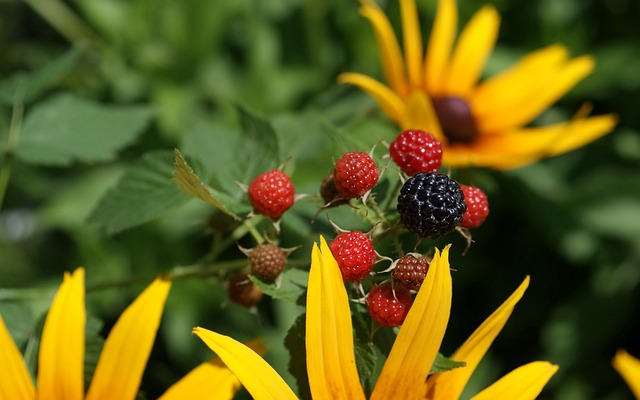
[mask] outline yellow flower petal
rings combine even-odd
[[[414,87],[422,87],[423,76],[422,75],[423,70],[422,65],[422,38],[415,0],[400,0],[400,4],[402,19],[403,36],[405,59],[405,64],[407,68],[409,79]]]
[[[171,284],[169,280],[159,278],[153,281],[121,315],[105,341],[94,375],[87,394],[87,400],[108,399],[135,399],[138,391],[143,372],[153,345]]]
[[[498,33],[500,21],[500,16],[492,6],[485,6],[476,13],[465,27],[461,34],[451,59],[450,67],[446,72],[446,94],[468,98],[471,91],[479,79],[485,64],[494,47]]]
[[[70,399],[82,399],[84,394],[84,360],[86,315],[85,302],[84,268],[77,268],[72,275],[65,273],[63,282],[55,296],[44,324],[38,359],[37,392],[37,398],[44,400],[49,399],[65,400]]]
[[[238,379],[226,366],[219,357],[214,357],[195,368],[173,385],[161,396],[159,400],[174,400],[195,399],[204,400],[208,399],[213,400],[232,399],[241,386],[241,382]],[[267,350],[261,343],[261,339],[257,339],[245,344],[257,353],[262,355]]]
[[[518,101],[512,101],[500,109],[494,109],[494,114],[481,116],[479,120],[482,129],[488,131],[495,131],[525,125],[530,122],[551,105],[557,101],[580,81],[592,72],[595,62],[591,56],[581,56],[554,68],[546,74],[542,73],[538,76],[537,86],[525,93],[524,89],[521,93],[527,96],[520,96]],[[512,90],[519,90],[517,86]]]
[[[505,108],[531,98],[541,87],[568,59],[568,52],[565,47],[558,45],[552,45],[528,54],[507,70],[484,81],[479,85],[472,99],[471,106],[476,117],[482,120],[488,118],[496,118],[504,113]]]
[[[2,365],[2,379],[0,379],[0,400],[30,400],[34,399],[35,389],[26,367],[21,353],[15,344],[0,314],[0,365]]]
[[[435,138],[441,142],[445,139],[435,111],[431,102],[422,92],[414,92],[407,103],[400,125],[403,129],[420,129],[432,134]]]
[[[636,398],[636,399],[640,399],[640,360],[632,356],[624,350],[618,350],[613,360],[613,366],[623,378]]]
[[[548,382],[558,369],[558,366],[545,362],[540,361],[530,363],[520,367],[512,371],[472,398],[472,400],[491,400],[495,399],[508,400],[535,400]]]
[[[451,51],[457,32],[457,23],[458,14],[456,0],[439,0],[437,11],[425,56],[424,68],[425,70],[425,83],[426,89],[431,96],[436,96],[441,95],[445,87],[443,78],[447,68]]]
[[[402,98],[409,94],[409,89],[400,48],[392,27],[387,17],[374,0],[361,0],[362,6],[360,10],[361,14],[370,21],[375,32],[380,51],[381,61],[386,80],[395,93]]]
[[[338,76],[338,82],[352,84],[358,87],[370,95],[379,105],[387,115],[399,124],[402,119],[403,111],[405,106],[400,98],[393,90],[376,80],[366,75],[354,73],[343,73]]]
[[[465,342],[451,357],[454,360],[467,362],[465,367],[456,369],[432,376],[428,381],[429,391],[433,394],[433,398],[454,399],[459,398],[471,375],[475,370],[478,364],[504,326],[511,314],[515,306],[522,297],[528,286],[529,282],[529,277],[527,277],[511,296],[488,318],[483,322]]]
[[[305,340],[307,359],[307,369],[310,387],[313,398],[320,399],[365,399],[356,366],[349,300],[339,268],[324,238],[320,236],[320,251],[315,243],[312,252],[307,296],[306,315],[306,336]]]
[[[443,163],[452,166],[472,165],[481,166],[489,166],[495,169],[513,169],[534,162],[542,158],[556,155],[571,151],[587,144],[599,138],[612,131],[617,123],[616,115],[609,114],[586,118],[577,118],[573,120],[537,128],[526,128],[509,131],[499,135],[484,136],[476,140],[473,146],[452,146],[443,153]]]
[[[425,382],[442,341],[448,321],[450,313],[452,294],[452,285],[448,257],[449,245],[442,252],[436,251],[426,277],[400,330],[382,370],[372,394],[371,400],[403,399],[424,399],[426,391]]]
[[[255,400],[275,400],[298,399],[285,382],[271,366],[255,352],[245,345],[231,338],[197,326],[193,331],[211,350],[215,352],[226,365],[236,376]]]

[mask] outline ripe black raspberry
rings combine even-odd
[[[413,300],[408,290],[400,286],[393,289],[391,285],[387,283],[373,287],[367,296],[367,304],[369,313],[374,321],[383,326],[390,327],[395,327],[401,325],[404,321],[410,309]]]
[[[257,303],[262,299],[263,294],[259,287],[250,280],[247,274],[242,272],[243,273],[238,273],[230,277],[228,285],[228,295],[231,300],[247,308],[251,307]]]
[[[419,173],[408,179],[404,184],[400,192],[398,199],[397,209],[403,223],[408,230],[422,237],[437,238],[451,231],[461,224],[466,207],[464,199],[464,194],[457,183],[444,174],[430,173]]]
[[[397,284],[401,285],[410,290],[418,291],[426,276],[429,266],[430,258],[426,256],[421,256],[417,257],[412,254],[408,254],[398,260],[397,261],[392,273],[392,278]]]
[[[252,274],[265,282],[273,282],[280,274],[284,268],[287,262],[286,255],[282,248],[272,243],[263,243],[250,250],[249,259]]]

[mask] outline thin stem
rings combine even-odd
[[[379,207],[377,201],[371,196],[369,196],[367,200],[368,205],[372,208],[379,220],[386,224],[388,222],[384,213]]]
[[[95,36],[89,27],[66,5],[62,1],[56,0],[24,0],[28,5],[69,41],[73,43],[85,42],[86,41],[96,44]]]
[[[0,170],[0,209],[2,209],[4,199],[8,186],[11,174],[15,148],[18,142],[21,130],[24,109],[22,99],[22,95],[21,84],[16,91],[12,114],[11,121],[4,150],[3,149],[4,156],[1,163]]]
[[[253,219],[258,219],[259,223],[262,219],[262,217],[258,216],[250,220],[246,218],[243,222],[243,223],[247,228],[249,232],[257,243],[259,244],[263,242],[264,241],[264,237],[258,232],[255,226],[257,223],[252,223]]]
[[[385,212],[389,211],[389,209],[391,205],[392,200],[396,197],[396,193],[398,193],[402,185],[402,181],[398,180],[395,185],[389,196],[387,196],[387,198],[382,208]]]

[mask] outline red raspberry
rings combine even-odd
[[[249,260],[252,274],[265,282],[273,282],[280,274],[284,268],[287,262],[286,255],[282,248],[272,243],[261,243],[249,251]]]
[[[401,325],[404,321],[412,304],[412,298],[408,290],[401,286],[396,287],[395,291],[389,283],[376,286],[372,288],[367,297],[367,304],[369,313],[375,322],[382,326],[391,327],[395,327]]]
[[[362,280],[372,271],[376,258],[376,254],[371,239],[359,230],[339,234],[329,245],[331,251],[342,273],[343,280],[349,282]]]
[[[390,146],[390,155],[394,162],[408,175],[412,176],[420,172],[437,172],[441,165],[442,157],[442,151],[440,142],[432,135],[420,130],[406,130],[397,136]]]
[[[417,257],[412,254],[408,254],[396,261],[396,264],[392,273],[392,277],[394,281],[408,289],[418,291],[426,276],[429,266],[430,258],[426,256]]]
[[[347,199],[361,197],[375,186],[379,178],[379,171],[374,161],[367,153],[361,152],[347,152],[336,162],[333,173],[335,186],[341,196]]]
[[[228,295],[231,300],[247,308],[251,307],[257,303],[262,299],[263,294],[259,287],[250,280],[247,274],[242,272],[243,273],[238,273],[230,277],[228,285]]]
[[[251,183],[248,188],[248,197],[255,213],[274,218],[280,218],[285,211],[293,205],[295,194],[294,188],[290,179],[286,174],[278,170],[271,170],[256,177]]]
[[[467,228],[475,228],[481,225],[489,214],[489,207],[486,195],[480,188],[459,184],[460,187],[464,194],[464,198],[467,208],[463,215],[463,221],[460,227]]]

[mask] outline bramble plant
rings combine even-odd
[[[597,400],[640,396],[638,322],[633,318],[640,296],[640,202],[640,120],[636,111],[637,20],[633,2],[499,2],[491,6],[453,0],[346,1],[155,1],[31,0],[0,5],[0,72],[0,367],[0,399],[122,398],[311,399],[530,399]]]

